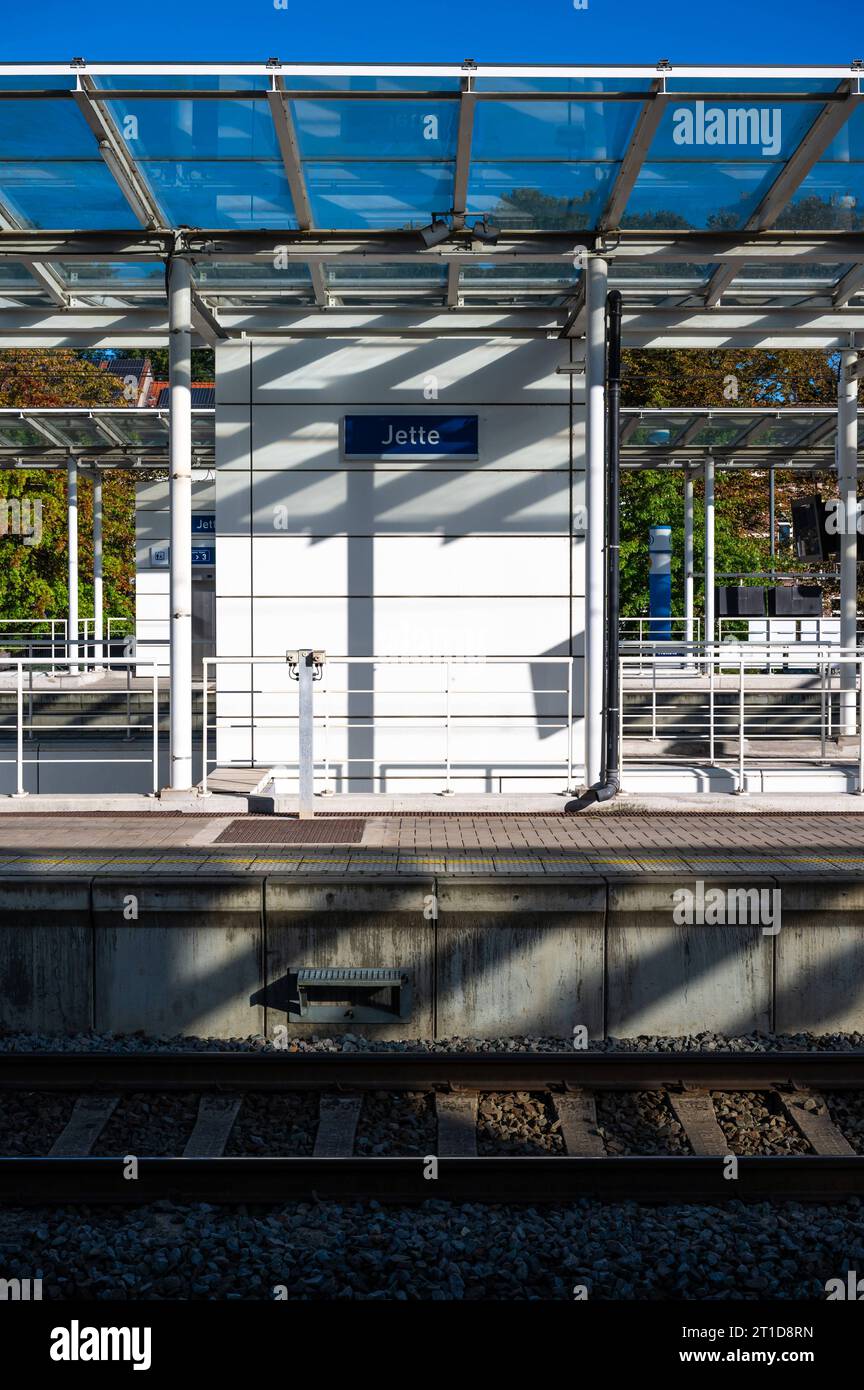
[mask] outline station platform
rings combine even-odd
[[[0,1031],[43,1037],[98,1032],[155,1036],[246,1037],[365,1034],[391,1039],[552,1037],[566,1045],[577,1028],[592,1037],[864,1032],[864,815],[848,810],[849,798],[813,798],[806,812],[773,802],[772,808],[701,795],[696,809],[671,808],[669,798],[632,799],[575,815],[550,811],[384,810],[347,812],[339,805],[312,820],[203,811],[4,812],[0,820]],[[712,894],[717,911],[703,911]]]

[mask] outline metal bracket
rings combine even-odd
[[[300,665],[304,663],[313,667],[312,680],[319,680],[323,679],[323,667],[326,660],[326,652],[319,650],[307,650],[302,649],[294,651],[286,651],[285,657],[289,667],[289,677],[294,680],[300,680]]]

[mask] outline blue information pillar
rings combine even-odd
[[[653,641],[671,641],[671,527],[666,525],[649,528],[649,591],[650,635]]]

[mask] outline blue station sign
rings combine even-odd
[[[478,458],[478,415],[345,415],[343,426],[343,453],[346,458],[374,460],[397,458],[411,458],[430,459],[455,457],[469,460]]]
[[[201,534],[203,533],[215,534],[215,513],[197,513],[192,515],[191,524],[192,534]]]

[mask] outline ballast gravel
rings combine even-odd
[[[181,1155],[194,1126],[199,1102],[198,1094],[169,1092],[163,1093],[142,1092],[121,1096],[116,1108],[92,1147],[92,1154],[105,1156],[130,1155],[141,1157]]]
[[[599,1093],[597,1101],[598,1129],[604,1140],[607,1153],[614,1155],[647,1155],[686,1154],[691,1151],[681,1124],[675,1117],[664,1091],[649,1092],[621,1092]]]
[[[477,1153],[483,1155],[524,1156],[550,1154],[563,1154],[565,1147],[551,1097],[525,1092],[508,1093],[484,1093],[479,1097],[477,1127]]]
[[[437,1123],[433,1098],[430,1094],[407,1092],[370,1092],[364,1094],[354,1144],[354,1153],[360,1156],[399,1156],[420,1157],[437,1152]]]
[[[348,1033],[335,1036],[308,1035],[285,1038],[280,1035],[278,1044],[260,1034],[228,1038],[212,1038],[195,1036],[98,1033],[91,1032],[68,1035],[0,1032],[0,1052],[113,1052],[117,1053],[199,1051],[250,1052],[290,1050],[308,1052],[425,1052],[436,1053],[469,1052],[557,1052],[573,1048],[572,1037],[527,1036],[483,1038],[471,1036],[436,1039],[411,1039],[385,1040]],[[675,1052],[706,1051],[712,1053],[806,1051],[832,1052],[864,1050],[864,1033],[824,1033],[768,1034],[760,1032],[731,1036],[708,1032],[685,1036],[643,1035],[632,1038],[607,1037],[590,1040],[589,1050],[595,1052]]]
[[[379,1204],[291,1204],[268,1210],[224,1209],[203,1204],[181,1208],[166,1202],[130,1209],[6,1209],[0,1212],[0,1267],[5,1278],[42,1278],[44,1300],[92,1299],[409,1300],[549,1299],[628,1300],[826,1299],[826,1282],[864,1268],[864,1206],[855,1199],[832,1206],[790,1203],[658,1206],[589,1201],[545,1207],[456,1205],[431,1200],[414,1207],[383,1207]]]
[[[225,1156],[256,1155],[260,1157],[279,1156],[307,1156],[312,1154],[319,1115],[318,1097],[316,1093],[298,1092],[279,1094],[263,1092],[251,1092],[244,1095],[225,1148]]]
[[[65,1127],[71,1116],[75,1101],[75,1094],[13,1091],[0,1091],[0,1156],[35,1156],[47,1154],[55,1140]]]
[[[826,1091],[822,1094],[831,1120],[841,1130],[857,1154],[864,1154],[864,1092],[830,1092]]]
[[[771,1093],[755,1092],[715,1092],[712,1097],[717,1120],[729,1143],[730,1152],[739,1155],[779,1155],[811,1152],[810,1146],[797,1128],[781,1111]]]

